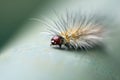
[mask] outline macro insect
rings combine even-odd
[[[66,48],[79,49],[83,48],[85,49],[92,48],[96,45],[102,44],[100,43],[103,42],[105,29],[104,28],[104,24],[103,26],[102,22],[104,18],[103,17],[99,17],[95,15],[83,14],[79,13],[81,12],[75,13],[71,13],[67,12],[63,15],[59,16],[57,14],[57,20],[51,20],[52,22],[52,24],[49,24],[48,27],[48,31],[52,36],[51,40],[51,44],[49,45],[57,47],[58,46],[60,48]]]

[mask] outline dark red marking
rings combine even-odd
[[[54,45],[62,45],[63,43],[63,38],[61,36],[55,35],[57,36],[53,36],[51,40],[51,44]]]

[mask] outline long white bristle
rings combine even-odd
[[[66,32],[70,33],[69,34],[70,37],[73,34],[69,31],[71,30],[69,29],[75,29],[71,32],[76,31],[76,32],[79,38],[75,40],[71,38],[70,39],[69,43],[70,47],[75,48],[75,49],[84,47],[85,48],[92,48],[92,47],[101,43],[105,37],[104,38],[105,32],[104,17],[100,16],[96,14],[88,14],[90,15],[85,14],[81,14],[80,12],[78,13],[66,12],[65,15],[59,16],[58,14],[57,19],[58,20],[53,20],[53,24],[49,28],[50,33],[52,33],[54,35],[59,35],[63,37],[64,38],[66,38],[62,35],[61,34],[61,33]],[[82,35],[78,35],[78,33],[79,32],[81,32]],[[78,31],[77,33],[77,29]]]

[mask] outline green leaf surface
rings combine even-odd
[[[110,1],[106,0],[100,0],[102,1],[96,0],[91,1],[89,0],[84,0],[86,1],[79,0],[75,2],[76,1],[69,0],[61,4],[61,3],[57,2],[52,5],[48,6],[43,12],[39,11],[39,8],[35,13],[35,15],[31,16],[27,21],[27,22],[20,26],[23,28],[19,30],[0,51],[0,80],[120,80],[120,51],[120,42],[119,44],[120,39],[119,35],[120,33],[119,20],[120,20],[119,16],[119,11],[114,9],[118,8],[118,4],[116,4],[120,1],[114,0]],[[81,9],[91,10],[95,10],[91,7],[92,8],[88,8],[93,5],[95,8],[95,5],[99,12],[99,10],[103,11],[107,11],[108,13],[107,14],[115,17],[116,26],[112,26],[108,28],[113,32],[109,35],[109,39],[106,40],[104,46],[96,48],[87,51],[83,51],[77,50],[79,51],[71,50],[67,50],[57,49],[50,47],[50,41],[51,37],[43,33],[46,28],[47,27],[40,22],[30,20],[34,18],[42,19],[41,16],[44,16],[48,18],[51,16],[54,18],[54,14],[53,14],[49,12],[50,8],[52,11],[52,7],[57,5],[58,6],[54,8],[57,9],[61,12],[64,7],[62,5],[69,7],[69,4],[72,8],[73,7],[72,3],[74,3],[74,5],[80,2],[80,6],[84,8]],[[109,11],[110,11],[112,12],[110,14]]]

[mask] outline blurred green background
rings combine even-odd
[[[38,10],[42,13],[45,9],[46,11],[47,7],[56,2],[53,0],[50,1],[46,0],[0,0],[0,47],[1,49],[3,45],[4,46],[8,41],[17,31],[18,30],[20,29],[28,17],[29,18],[34,12],[34,10],[35,12],[38,7],[40,9]]]
[[[120,38],[119,36],[120,32],[120,14],[119,10],[120,4],[119,6],[120,1],[118,0],[0,0],[0,80],[120,80],[120,46],[120,42],[119,44]],[[110,20],[108,29],[111,33],[109,34],[108,39],[105,40],[105,47],[101,48],[98,48],[87,51],[70,51],[64,50],[54,49],[49,46],[51,37],[43,33],[42,33],[46,27],[46,26],[41,23],[42,22],[36,20],[45,20],[41,17],[50,18],[55,18],[55,15],[53,11],[55,9],[57,12],[59,14],[66,9],[66,8],[71,10],[72,9],[80,9],[87,12],[95,12],[106,15],[113,19],[112,21]]]

